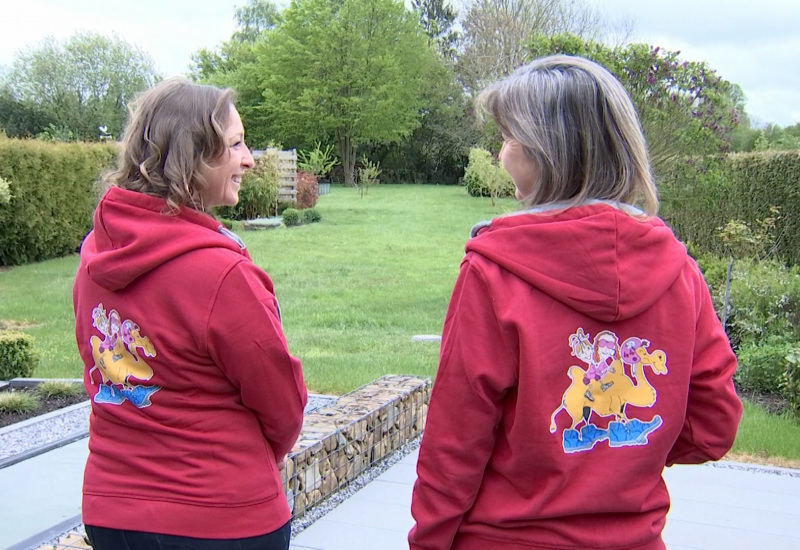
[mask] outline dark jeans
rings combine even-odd
[[[86,525],[85,527],[88,538],[94,550],[288,550],[291,532],[291,522],[287,522],[284,526],[275,531],[261,536],[239,539],[207,539],[168,535],[144,532],[113,529]]]

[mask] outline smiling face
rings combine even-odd
[[[206,177],[208,184],[207,188],[200,193],[203,204],[206,208],[225,205],[230,206],[237,204],[242,175],[245,170],[253,167],[254,163],[253,158],[244,140],[244,129],[240,116],[234,106],[231,104],[229,117],[225,132],[225,142],[227,147],[224,153],[214,161],[211,169]]]
[[[522,146],[515,140],[504,136],[503,144],[499,156],[501,163],[512,179],[516,188],[515,197],[519,200],[523,200],[534,188],[537,178],[537,170],[535,164],[525,153]]]

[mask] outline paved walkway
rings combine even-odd
[[[669,550],[796,550],[800,549],[800,470],[756,467],[744,464],[722,462],[714,465],[690,466],[676,466],[666,470],[665,477],[672,499],[672,505],[663,537]],[[414,523],[409,511],[417,456],[416,452],[408,455],[342,504],[299,534],[292,542],[292,550],[407,550],[406,534]]]
[[[800,470],[760,467],[743,464],[723,462],[715,465],[693,466],[677,466],[666,470],[665,476],[673,501],[664,536],[669,550],[795,550],[800,549]],[[413,452],[403,458],[362,489],[296,536],[292,543],[292,550],[407,550],[406,535],[413,523],[409,510],[417,453]],[[84,439],[64,447],[0,470],[0,526],[0,549],[19,547],[20,543],[80,514],[80,487],[88,440]]]

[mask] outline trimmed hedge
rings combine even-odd
[[[114,163],[116,155],[116,146],[111,144],[65,143],[31,140],[3,139],[0,143],[0,177],[9,183],[10,200],[0,204],[0,265],[10,266],[56,258],[75,252],[92,225],[92,214],[98,199],[97,181],[102,171]]]
[[[34,338],[22,332],[14,330],[0,330],[0,380],[9,380],[20,377],[31,377],[40,361],[40,355],[34,346]]]
[[[727,156],[687,160],[683,165],[676,166],[669,183],[659,187],[662,203],[661,215],[682,241],[691,243],[705,251],[727,256],[726,246],[718,236],[718,228],[724,227],[729,221],[739,220],[756,230],[760,221],[772,216],[771,207],[776,206],[780,209],[780,219],[775,229],[776,255],[788,264],[800,264],[800,151],[770,151],[766,152],[732,154]]]

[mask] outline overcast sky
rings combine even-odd
[[[633,21],[633,39],[681,52],[681,60],[705,61],[724,78],[741,86],[747,98],[746,108],[755,124],[775,123],[784,126],[800,122],[800,0],[588,0],[601,7],[611,19],[628,15]],[[0,65],[10,66],[18,49],[38,44],[47,34],[62,40],[81,30],[117,35],[151,55],[159,72],[166,76],[187,73],[191,54],[201,48],[213,48],[229,38],[234,29],[233,13],[236,6],[245,4],[243,0],[0,0]],[[281,0],[278,5],[286,5],[289,0]]]

